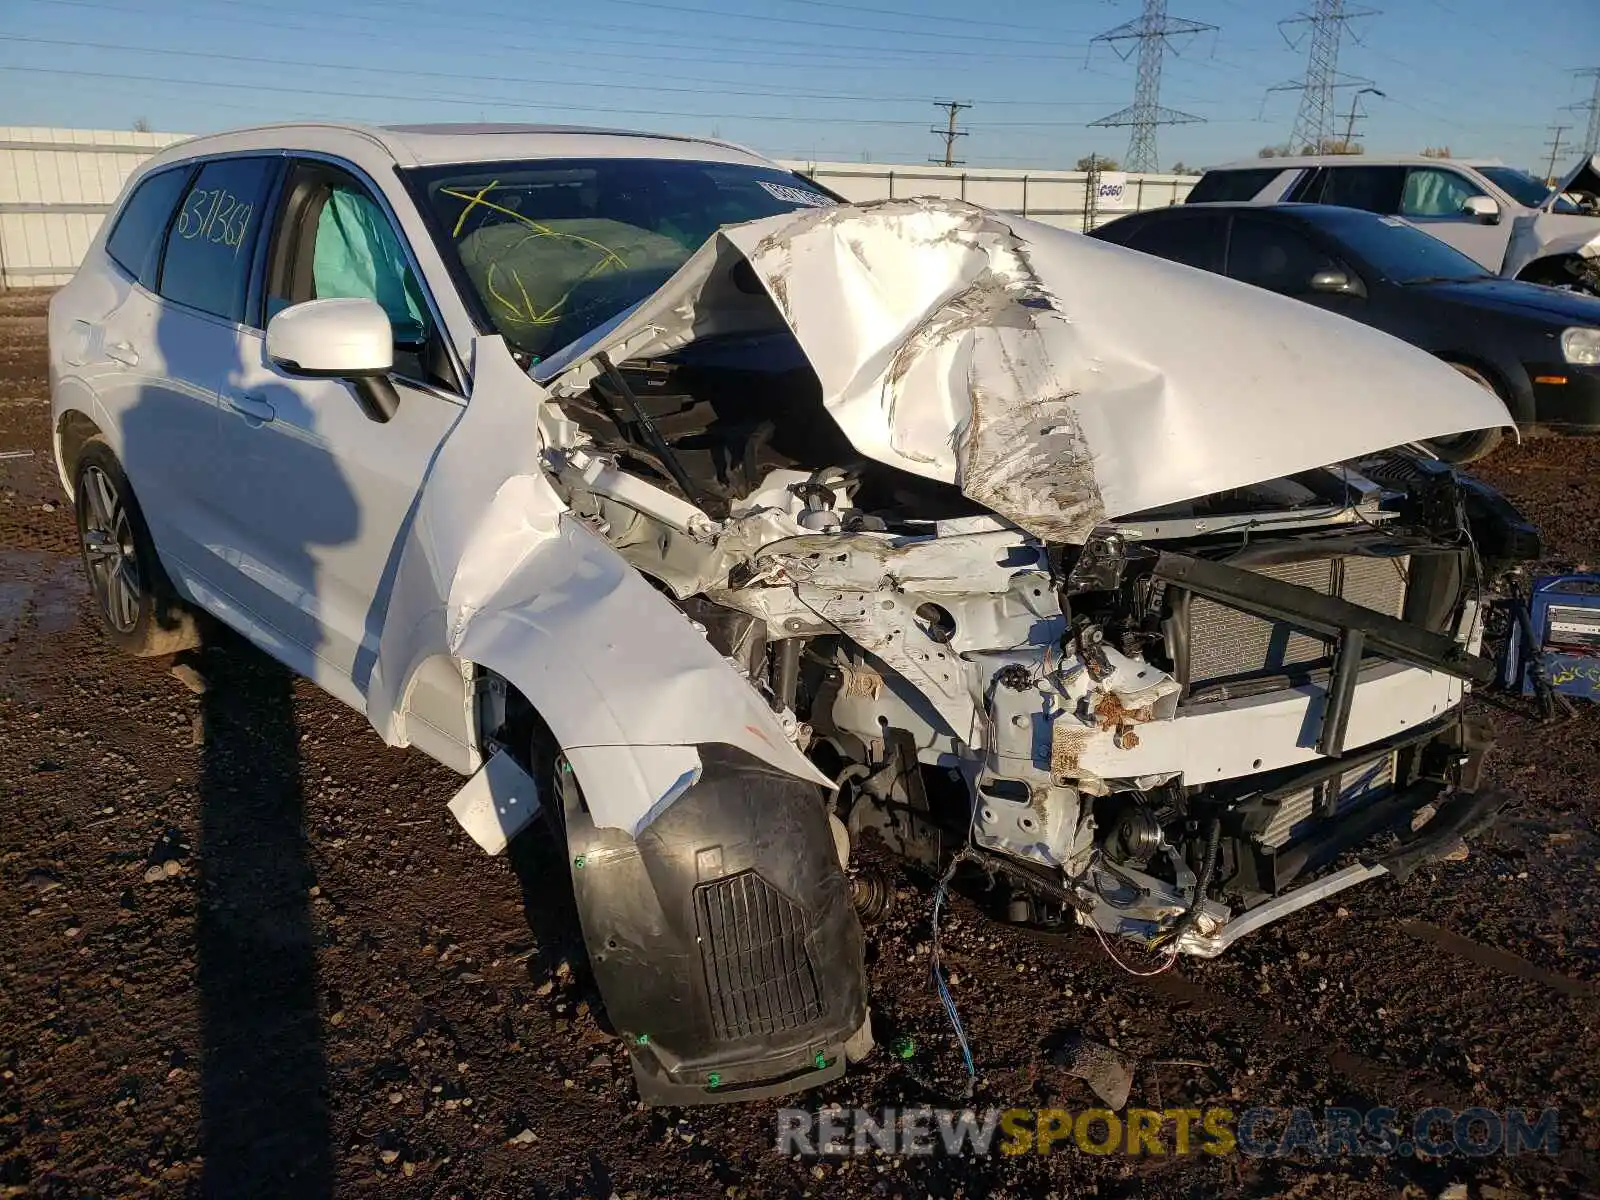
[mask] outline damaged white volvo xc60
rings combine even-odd
[[[709,141],[560,129],[287,126],[195,139],[146,163],[49,316],[57,455],[108,634],[130,652],[171,652],[210,613],[363,713],[387,743],[416,746],[469,778],[450,807],[491,854],[541,812],[564,848],[596,978],[646,1099],[691,1102],[775,1094],[831,1079],[869,1038],[859,908],[879,908],[883,881],[852,866],[876,842],[940,877],[970,864],[1001,919],[1096,930],[1159,952],[1210,956],[1269,920],[1376,874],[1402,874],[1492,818],[1496,800],[1475,788],[1486,739],[1458,710],[1466,688],[1492,674],[1477,652],[1483,591],[1500,568],[1535,551],[1536,536],[1497,495],[1406,448],[1422,440],[1511,422],[1500,400],[1424,354],[1373,330],[1243,285],[1033,222],[942,199],[850,205],[740,148]]]

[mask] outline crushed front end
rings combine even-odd
[[[1103,525],[1082,545],[1051,545],[967,519],[892,530],[840,497],[833,532],[768,545],[716,603],[760,612],[786,636],[766,651],[775,665],[762,684],[805,731],[810,753],[838,781],[837,810],[855,838],[870,834],[936,873],[958,852],[994,876],[999,915],[1032,923],[1078,922],[1143,944],[1214,956],[1239,935],[1348,885],[1443,854],[1493,817],[1499,799],[1476,788],[1488,739],[1459,709],[1467,688],[1491,680],[1493,665],[1477,655],[1486,593],[1496,572],[1537,552],[1537,536],[1497,495],[1427,460],[1397,452]]]
[[[824,207],[721,230],[653,294],[582,343],[523,368],[538,386],[539,486],[551,489],[550,524],[511,578],[534,579],[513,606],[537,618],[498,627],[523,653],[509,682],[535,690],[560,659],[607,722],[581,725],[557,702],[548,721],[617,863],[643,859],[664,813],[703,792],[723,798],[672,824],[676,859],[696,864],[696,888],[719,883],[731,844],[784,852],[760,807],[737,807],[720,748],[735,747],[786,777],[812,862],[869,915],[885,898],[861,863],[876,842],[939,879],[972,862],[989,874],[998,916],[1200,955],[1340,887],[1435,856],[1490,819],[1497,801],[1475,787],[1487,741],[1460,713],[1465,691],[1493,674],[1477,653],[1486,598],[1497,572],[1537,552],[1537,537],[1497,495],[1404,446],[1449,433],[1510,423],[1504,405],[1445,365],[1373,330],[1228,280],[953,201]],[[749,1046],[717,1033],[709,982],[703,1022],[635,1069],[642,1086],[678,1098],[701,1067],[739,1056],[753,1089],[820,1038],[823,1066],[871,1036],[855,986],[837,988],[827,1026],[756,1030]],[[793,954],[739,957],[760,994],[787,995],[787,963],[822,979],[826,944],[843,944],[778,867],[756,864],[762,892],[794,917]],[[674,1003],[687,1004],[716,965],[694,959],[685,916],[676,941],[640,937],[630,980],[675,961]],[[585,931],[631,927],[640,890],[585,875]],[[645,872],[661,910],[688,914],[687,878]],[[466,421],[482,421],[465,463],[505,442],[476,398]],[[496,553],[524,535],[513,519]],[[530,625],[554,636],[529,646]]]

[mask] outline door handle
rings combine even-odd
[[[140,357],[136,349],[130,342],[120,341],[106,345],[104,351],[107,358],[127,366],[135,366],[140,362]]]
[[[271,403],[255,394],[239,392],[226,392],[224,397],[229,406],[237,413],[253,424],[260,424],[273,421],[276,415],[275,408]]]

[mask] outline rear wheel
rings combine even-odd
[[[119,649],[139,657],[172,654],[199,644],[194,614],[177,598],[157,558],[145,521],[116,457],[104,440],[95,437],[83,444],[74,471],[74,504],[84,568],[107,636]]]
[[[1441,460],[1454,464],[1470,463],[1489,454],[1500,442],[1504,433],[1502,427],[1469,431],[1448,437],[1431,439],[1426,444]],[[1499,388],[1480,371],[1464,364],[1452,362],[1448,364],[1468,378],[1504,400]]]

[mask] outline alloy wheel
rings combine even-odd
[[[89,466],[83,473],[79,504],[84,554],[92,588],[106,618],[119,633],[130,633],[137,624],[143,590],[129,514],[114,481],[98,466]]]

